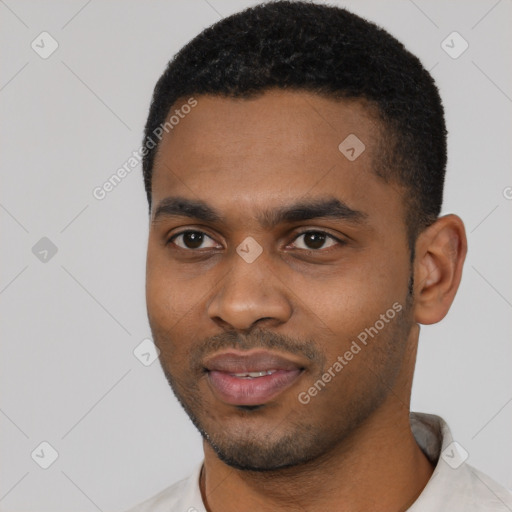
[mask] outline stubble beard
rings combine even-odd
[[[247,426],[241,429],[239,420],[235,429],[218,423],[203,402],[196,374],[192,369],[187,375],[169,371],[161,357],[160,362],[165,375],[175,395],[189,417],[205,440],[223,462],[236,469],[258,472],[276,472],[287,468],[303,466],[330,457],[335,447],[341,445],[386,399],[399,373],[409,331],[412,324],[410,312],[412,304],[408,297],[403,310],[386,328],[373,343],[378,343],[379,347],[364,348],[363,350],[375,350],[375,356],[372,362],[378,362],[365,372],[365,383],[362,388],[345,402],[332,403],[327,411],[315,411],[315,398],[307,405],[297,404],[283,419],[263,432],[254,427],[251,416],[265,414],[265,406],[253,408],[239,408],[239,413],[248,419]],[[289,347],[291,341],[281,344],[279,335],[265,332],[263,347]],[[313,344],[308,344],[308,358],[322,360],[322,355],[313,352],[317,350]],[[324,367],[313,380],[321,377]]]

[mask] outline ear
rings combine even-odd
[[[443,319],[447,313],[454,299],[461,280],[463,266],[467,251],[467,242],[464,224],[458,216],[451,214],[439,218],[418,236],[415,249],[414,274],[415,321],[421,324],[434,324]]]

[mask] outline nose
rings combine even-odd
[[[276,327],[288,321],[293,311],[289,290],[277,273],[277,270],[272,268],[268,260],[263,254],[255,261],[248,263],[235,252],[228,263],[230,270],[217,287],[213,296],[208,305],[208,314],[211,319],[223,327],[242,331],[251,329],[256,323],[265,323],[267,327]]]

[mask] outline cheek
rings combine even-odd
[[[152,325],[155,324],[162,326],[172,321],[173,313],[171,308],[172,300],[172,292],[173,288],[172,283],[164,264],[148,250],[146,273],[146,300],[149,320]]]
[[[153,335],[154,340],[162,353],[167,365],[184,365],[191,340],[197,339],[201,334],[200,330],[206,317],[206,306],[205,302],[209,292],[214,287],[214,281],[206,278],[204,274],[192,279],[185,273],[174,265],[161,248],[153,249],[149,247],[147,256],[146,279],[146,298],[148,319]]]
[[[193,287],[185,287],[180,283],[179,274],[172,266],[169,260],[165,257],[165,253],[160,250],[153,250],[149,247],[147,256],[146,277],[146,298],[148,318],[152,329],[157,329],[161,331],[167,330],[167,336],[175,336],[175,332],[181,329],[180,324],[187,322],[187,314],[193,309],[193,305],[198,301],[194,293]]]
[[[299,297],[305,313],[314,313],[327,329],[331,329],[335,334],[339,329],[348,330],[374,318],[373,322],[396,301],[402,302],[405,297],[409,273],[407,267],[391,261],[383,255],[380,259],[376,258],[371,261],[355,260],[327,276],[320,279],[308,279],[304,277],[295,277],[296,285],[294,291],[295,295]]]
[[[408,264],[402,255],[392,258],[387,255],[382,254],[369,259],[363,258],[349,266],[336,272],[327,279],[300,282],[299,286],[295,291],[295,295],[300,296],[304,318],[310,318],[315,325],[313,330],[317,343],[321,345],[329,365],[350,350],[351,344],[354,340],[362,339],[373,340],[369,333],[376,334],[375,340],[387,339],[396,329],[396,323],[400,318],[393,306],[401,310],[405,309],[409,273]],[[360,341],[362,350],[356,359],[363,363],[375,351],[366,349]],[[346,374],[358,367],[357,363],[349,370]],[[384,354],[380,354],[378,358],[382,358]]]

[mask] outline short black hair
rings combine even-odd
[[[406,223],[410,246],[422,229],[435,221],[440,213],[447,156],[444,112],[438,90],[433,79],[417,57],[412,54],[397,40],[382,28],[342,8],[305,1],[278,0],[260,4],[225,18],[207,28],[185,45],[173,58],[156,84],[145,129],[145,142],[163,125],[177,100],[193,95],[207,94],[235,98],[251,98],[274,88],[285,90],[303,90],[334,99],[361,99],[374,110],[380,122],[379,153],[372,162],[376,174],[403,187],[407,214]],[[143,157],[143,177],[150,210],[152,172],[158,145],[154,145]]]

